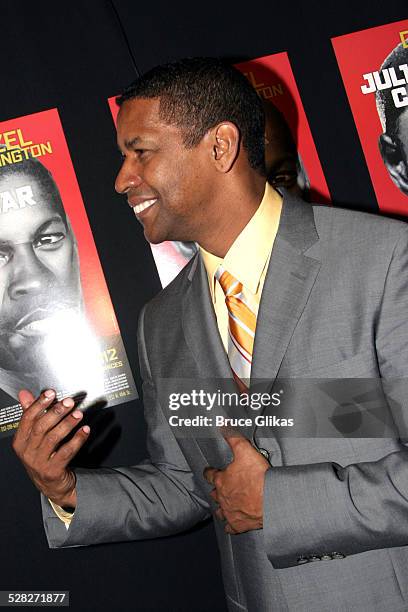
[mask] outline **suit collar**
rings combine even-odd
[[[315,224],[313,206],[310,204],[291,194],[286,190],[282,188],[283,202],[281,216],[277,236],[281,239],[287,242],[300,252],[304,252],[314,244],[319,238]]]
[[[251,381],[258,379],[274,380],[277,376],[288,345],[308,300],[320,268],[320,261],[305,255],[306,251],[319,239],[314,219],[313,206],[284,191],[284,198],[280,223],[277,236],[273,248],[259,308],[251,374]]]

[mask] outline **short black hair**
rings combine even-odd
[[[40,184],[43,189],[50,197],[55,207],[61,215],[62,219],[67,227],[67,219],[66,214],[60,193],[56,183],[50,171],[36,158],[30,156],[26,156],[25,152],[18,149],[13,149],[14,158],[22,158],[14,163],[3,163],[0,167],[0,179],[11,175],[26,174],[30,175]],[[0,154],[6,155],[11,151],[0,147]]]
[[[394,138],[398,135],[398,120],[400,116],[408,107],[406,106],[396,108],[391,92],[391,88],[376,91],[376,101],[378,113],[383,127],[383,132]],[[381,66],[380,71],[391,68],[396,68],[400,65],[408,62],[408,49],[401,42],[388,55]]]
[[[184,143],[186,147],[193,148],[199,143],[207,131],[222,121],[231,121],[239,129],[243,146],[246,150],[250,166],[265,175],[264,148],[264,137],[265,121],[263,108],[259,96],[242,73],[224,60],[216,58],[199,57],[184,59],[155,67],[131,83],[116,100],[119,107],[127,100],[138,98],[160,98],[160,118],[167,123],[177,125],[184,133]]]

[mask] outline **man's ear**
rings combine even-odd
[[[217,170],[223,173],[229,172],[233,166],[239,154],[240,144],[240,133],[236,125],[230,122],[224,122],[219,124],[213,129],[212,138],[212,154]]]
[[[394,183],[404,194],[408,195],[408,168],[399,144],[394,141],[388,134],[384,133],[379,136],[379,147],[382,158],[389,174]]]

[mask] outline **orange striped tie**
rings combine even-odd
[[[255,334],[257,314],[249,305],[247,300],[243,292],[243,285],[221,266],[215,271],[215,276],[219,282],[223,290],[228,311],[228,355],[232,371],[235,379],[241,391],[248,390],[251,371],[253,348]]]

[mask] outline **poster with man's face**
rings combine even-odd
[[[408,19],[393,23],[333,38],[332,42],[364,153],[379,206],[382,211],[408,216]]]
[[[54,388],[59,396],[70,394],[83,397],[81,408],[98,401],[111,406],[138,397],[77,182],[57,110],[53,109],[0,123],[0,434],[13,432],[22,413],[16,395],[21,388],[28,388],[36,395],[45,388]]]
[[[283,187],[295,194],[308,200],[324,203],[330,203],[330,195],[320,163],[306,116],[296,84],[287,53],[283,52],[259,58],[235,65],[245,75],[263,101],[266,118],[265,141],[265,158],[268,181],[276,188]],[[166,241],[160,244],[150,244],[162,286],[169,284],[197,251],[196,243],[187,243]],[[115,125],[119,109],[116,103],[116,96],[112,96],[108,101]]]

